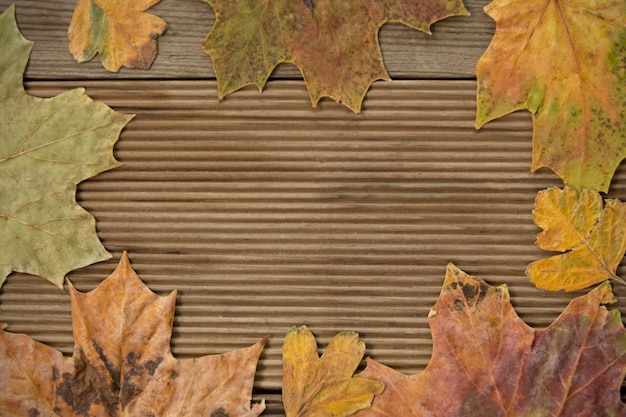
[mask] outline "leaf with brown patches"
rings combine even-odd
[[[130,68],[149,69],[157,53],[156,38],[163,33],[167,26],[166,22],[161,18],[144,12],[161,0],[78,0],[68,32],[70,43],[70,51],[78,63],[91,60],[98,53],[104,66],[108,71],[117,72],[123,66]]]
[[[103,416],[115,417],[191,415],[195,416],[256,417],[264,410],[264,403],[249,405],[257,362],[265,343],[265,339],[249,347],[218,355],[206,356],[194,359],[176,360],[170,352],[170,342],[176,295],[175,291],[164,298],[154,294],[141,282],[124,254],[116,270],[94,290],[85,294],[78,291],[70,284],[74,336],[76,341],[73,358],[65,358],[58,352],[23,335],[0,331],[0,414],[4,417],[45,416]]]
[[[204,49],[212,58],[218,85],[218,93],[220,98],[245,86],[254,84],[261,90],[274,68],[281,63],[295,64],[302,72],[313,106],[323,97],[327,96],[344,104],[355,112],[360,111],[362,101],[371,84],[377,80],[388,80],[389,76],[384,67],[378,40],[378,30],[385,22],[399,22],[429,34],[431,23],[450,16],[468,14],[461,0],[373,0],[356,1],[334,0],[205,0],[215,9],[216,19],[214,26],[204,41]]]
[[[62,288],[65,273],[111,257],[96,236],[95,219],[76,202],[76,185],[82,181],[119,165],[113,154],[113,148],[121,131],[132,117],[114,111],[104,104],[90,99],[81,87],[44,99],[31,96],[24,91],[23,75],[33,43],[23,38],[17,26],[13,6],[0,15],[0,248],[0,286],[12,271],[39,275]]]
[[[380,394],[385,387],[381,382],[353,376],[365,352],[365,345],[354,332],[341,332],[330,341],[324,354],[320,358],[314,336],[306,327],[291,328],[285,338],[283,349],[283,400],[286,417],[324,416],[347,417],[362,409],[369,407],[375,395]]]
[[[385,391],[374,399],[371,409],[358,412],[357,417],[387,417],[391,416],[414,417],[448,417],[452,416],[475,417],[527,417],[538,416],[569,417],[626,416],[626,405],[621,402],[620,389],[626,370],[626,332],[618,310],[610,311],[604,305],[615,301],[608,281],[589,293],[573,300],[561,315],[545,330],[533,330],[518,317],[511,304],[506,286],[492,287],[479,278],[472,277],[449,264],[442,293],[428,316],[433,338],[433,354],[430,362],[423,372],[410,376],[402,374],[369,359],[367,367],[359,376],[385,382]]]
[[[491,120],[520,109],[528,109],[532,114],[533,122],[532,171],[547,166],[560,176],[565,184],[578,190],[589,189],[606,192],[617,167],[626,155],[626,2],[622,0],[582,0],[572,1],[550,0],[494,0],[484,11],[496,21],[496,32],[490,45],[477,64],[478,98],[476,125],[480,127]]]
[[[560,189],[555,187],[539,192],[533,212],[535,223],[544,230],[537,236],[537,245],[545,250],[564,252],[564,253],[536,261],[529,265],[526,272],[528,277],[540,288],[555,291],[560,290],[573,291],[583,289],[608,279],[613,279],[624,284],[624,280],[616,275],[616,270],[626,251],[626,204],[614,199],[607,200],[603,208],[603,199],[597,191],[585,190],[580,194],[570,187]]]

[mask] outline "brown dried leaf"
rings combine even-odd
[[[266,341],[261,341],[252,346],[223,354],[176,361],[169,348],[174,311],[176,291],[164,297],[154,294],[141,282],[124,254],[115,272],[95,289],[87,294],[81,293],[70,284],[74,336],[76,340],[73,358],[66,358],[60,353],[23,335],[0,331],[0,411],[2,417],[47,416],[105,416],[112,417],[188,415],[199,416],[229,416],[256,417],[264,410],[264,404],[256,404],[250,407],[250,399],[257,361]]]

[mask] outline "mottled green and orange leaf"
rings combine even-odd
[[[354,332],[341,332],[330,341],[323,356],[319,357],[316,341],[312,333],[304,326],[299,328],[293,327],[286,335],[283,347],[283,403],[287,417],[305,417],[322,416],[347,417],[362,409],[369,407],[375,395],[380,394],[385,387],[382,383],[364,378],[354,377],[353,375],[365,352],[365,345]]]
[[[528,267],[526,272],[530,280],[542,289],[572,291],[585,288],[608,279],[613,279],[625,283],[615,273],[626,251],[626,204],[614,199],[609,200],[603,205],[602,198],[598,192],[586,189],[581,193],[570,187],[562,189],[554,187],[538,193],[533,213],[535,223],[544,230],[537,236],[537,245],[542,249],[564,253],[533,262]]]
[[[204,41],[204,49],[212,58],[218,84],[218,93],[220,98],[247,85],[255,85],[262,89],[274,68],[281,63],[291,63],[299,68],[305,80],[313,107],[323,97],[330,97],[356,112],[360,111],[362,100],[373,81],[390,79],[384,67],[378,40],[378,30],[385,22],[400,22],[429,34],[431,23],[449,16],[468,14],[461,0],[389,0],[377,1],[367,0],[355,1],[333,0],[205,0],[215,9],[216,23]]]
[[[476,125],[480,127],[489,121],[519,109],[527,109],[532,113],[534,132],[531,170],[548,167],[558,174],[566,184],[579,190],[588,189],[607,191],[614,172],[626,153],[626,3],[622,0],[593,1],[533,0],[523,2],[511,0],[496,0],[484,8],[485,12],[497,22],[495,35],[487,50],[477,63],[478,93]]]
[[[423,372],[413,375],[405,375],[369,359],[367,368],[357,376],[380,380],[386,384],[385,392],[375,397],[371,408],[357,413],[357,417],[421,417],[425,416],[442,417],[456,416],[471,417],[533,417],[537,416],[570,417],[626,416],[626,405],[621,401],[620,390],[626,371],[626,332],[618,310],[610,311],[604,305],[615,301],[609,282],[604,283],[587,294],[573,300],[559,317],[545,330],[533,330],[519,318],[512,307],[506,286],[492,287],[479,278],[472,277],[449,264],[442,292],[428,316],[433,338],[433,356]]]
[[[68,32],[70,43],[70,51],[78,63],[91,60],[98,53],[104,66],[108,71],[117,72],[123,66],[130,68],[149,69],[157,53],[157,45],[156,38],[163,33],[167,26],[166,22],[162,19],[145,11],[161,0],[78,0]]]

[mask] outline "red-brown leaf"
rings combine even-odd
[[[564,416],[573,417],[626,416],[626,407],[620,400],[620,389],[626,370],[626,332],[618,310],[610,311],[603,305],[615,301],[608,281],[587,294],[573,300],[563,313],[546,330],[535,330],[526,325],[513,310],[506,286],[492,287],[450,265],[442,292],[429,317],[434,345],[431,362],[424,371],[412,376],[404,375],[371,360],[360,376],[385,382],[386,390],[375,398],[371,409],[356,414],[362,417],[403,416],[481,417]]]

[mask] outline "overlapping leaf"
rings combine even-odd
[[[555,187],[539,192],[535,203],[534,216],[535,223],[544,230],[537,236],[537,243],[542,249],[564,253],[531,263],[527,269],[527,275],[538,287],[550,290],[564,290],[571,291],[585,288],[608,279],[614,279],[625,283],[622,279],[616,276],[616,270],[626,251],[626,205],[616,199],[607,200],[603,208],[602,197],[596,191],[586,190],[579,194],[571,186],[561,189]]]
[[[70,52],[79,63],[91,60],[98,53],[104,66],[108,71],[117,72],[123,66],[130,68],[149,69],[157,53],[157,45],[156,38],[163,33],[167,26],[165,20],[144,11],[161,1],[159,0],[78,0],[68,32],[70,43]]]
[[[496,33],[489,47],[477,64],[478,96],[477,126],[516,110],[527,109],[532,113],[534,130],[533,139],[532,170],[548,166],[563,179],[564,183],[577,189],[592,189],[606,192],[616,168],[626,155],[626,3],[622,0],[592,1],[532,0],[523,2],[511,0],[495,0],[484,9],[496,22]]]
[[[298,328],[293,328],[287,333],[283,348],[283,400],[286,417],[307,417],[320,416],[347,417],[362,409],[369,407],[374,396],[381,393],[384,388],[382,383],[364,378],[354,377],[353,375],[365,352],[365,345],[354,332],[342,332],[335,336],[328,345],[324,354],[319,358],[314,336],[305,326]]]
[[[12,271],[24,272],[42,276],[61,288],[66,272],[110,257],[95,234],[95,219],[75,202],[76,185],[81,181],[119,165],[113,155],[113,148],[121,130],[132,117],[115,112],[102,103],[94,102],[80,89],[75,89],[49,99],[34,98],[24,91],[22,77],[33,44],[22,37],[16,25],[13,6],[0,16],[0,169],[0,286]]]
[[[480,279],[469,276],[450,264],[441,294],[429,316],[434,345],[431,361],[423,372],[410,376],[404,375],[371,360],[360,376],[385,382],[385,391],[374,399],[371,409],[358,412],[359,417],[418,416],[442,417],[459,416],[468,417],[551,416],[573,417],[626,416],[626,405],[621,402],[620,389],[626,370],[626,332],[618,310],[610,311],[603,305],[615,301],[608,282],[572,301],[562,314],[545,330],[533,330],[514,313],[506,286],[492,287]]]
[[[300,69],[306,83],[313,106],[323,97],[327,96],[342,102],[355,112],[360,111],[362,99],[373,81],[389,78],[383,64],[378,41],[378,30],[386,22],[400,22],[429,34],[431,23],[449,16],[468,14],[461,0],[393,0],[374,1],[314,0],[205,0],[216,10],[216,23],[204,41],[204,49],[212,58],[218,84],[218,91],[220,98],[247,85],[253,84],[262,89],[274,68],[280,63],[292,63]]]
[[[135,417],[140,416],[225,416],[256,417],[264,410],[264,404],[249,405],[257,361],[264,345],[264,340],[249,347],[218,355],[206,356],[194,359],[176,360],[171,354],[169,345],[174,312],[176,291],[162,298],[150,291],[134,272],[125,253],[115,272],[90,293],[82,294],[70,286],[74,335],[76,341],[73,358],[65,358],[58,352],[23,335],[0,331],[0,413],[3,417],[48,416],[76,417],[83,416]]]

